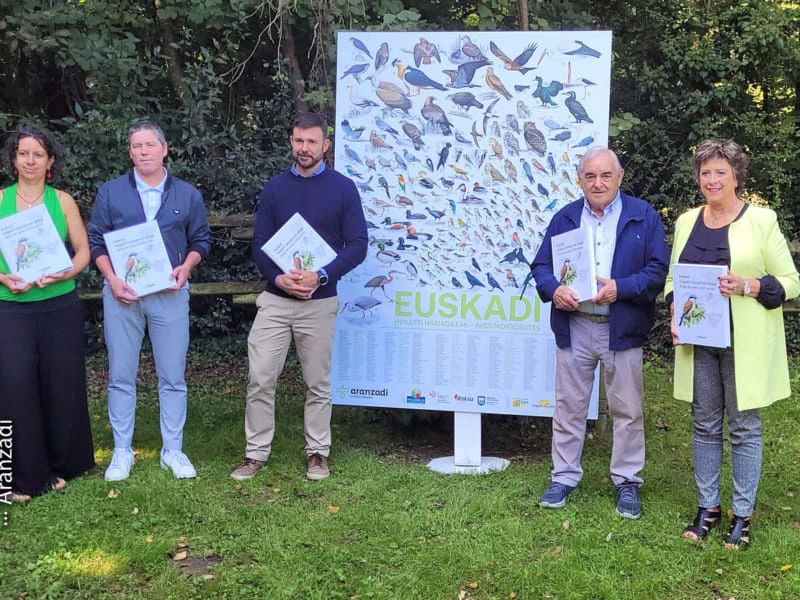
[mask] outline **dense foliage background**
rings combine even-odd
[[[296,110],[309,108],[334,115],[335,35],[337,30],[612,29],[614,34],[611,141],[627,168],[625,187],[661,208],[668,231],[675,217],[698,200],[688,161],[695,143],[710,135],[732,137],[745,146],[753,158],[748,190],[779,211],[787,237],[798,238],[800,195],[800,5],[776,0],[489,0],[485,2],[374,0],[66,0],[0,1],[0,131],[11,131],[20,121],[37,120],[56,132],[67,153],[62,186],[73,194],[88,216],[97,185],[128,168],[125,134],[132,119],[150,114],[164,126],[171,144],[169,169],[200,187],[213,214],[249,212],[262,182],[287,164],[287,126]],[[212,257],[201,265],[197,278],[204,281],[255,279],[247,243],[220,237]],[[229,328],[230,312],[212,304],[201,322],[204,329],[218,331]],[[90,274],[84,283],[97,284]]]

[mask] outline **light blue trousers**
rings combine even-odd
[[[723,457],[723,418],[727,413],[732,462],[733,496],[732,510],[734,514],[741,517],[750,517],[754,511],[762,464],[762,439],[760,414],[758,409],[739,411],[737,406],[733,348],[721,349],[702,346],[694,346],[694,394],[692,408],[694,434],[693,439],[694,467],[699,506],[709,508],[720,506],[720,482]]]
[[[181,450],[187,409],[187,388],[184,375],[189,341],[189,297],[188,288],[175,291],[166,291],[142,297],[136,303],[125,305],[114,299],[109,288],[106,284],[103,290],[104,330],[109,359],[108,411],[116,448],[131,448],[134,430],[136,399],[136,383],[141,347],[146,327],[151,342],[158,379],[161,429],[163,448],[167,450]]]

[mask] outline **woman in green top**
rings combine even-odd
[[[25,501],[46,491],[63,489],[67,480],[85,472],[94,466],[94,460],[86,391],[83,309],[76,292],[73,278],[87,266],[90,256],[87,234],[77,205],[70,195],[47,184],[59,166],[59,152],[49,133],[32,125],[20,128],[8,138],[2,156],[4,165],[18,181],[0,192],[0,219],[42,204],[46,207],[62,239],[70,242],[73,267],[65,272],[45,274],[34,281],[26,281],[11,272],[9,257],[0,257],[0,387],[0,426],[11,428],[13,445],[11,486],[0,482],[0,500]],[[18,252],[26,252],[25,246],[22,240]]]

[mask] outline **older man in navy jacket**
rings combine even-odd
[[[553,463],[552,482],[540,498],[540,507],[562,508],[582,477],[581,458],[585,436],[589,399],[597,363],[602,366],[610,412],[613,418],[613,442],[610,471],[616,490],[616,509],[619,516],[635,519],[642,515],[638,489],[643,481],[640,474],[645,462],[642,369],[642,346],[654,322],[656,297],[663,289],[668,268],[669,251],[660,217],[648,203],[619,191],[624,172],[616,155],[605,147],[591,147],[583,156],[578,166],[579,181],[585,197],[563,207],[551,220],[542,244],[531,266],[540,297],[546,302],[552,301],[551,324],[557,343],[556,406],[553,421],[552,457]],[[551,237],[580,227],[592,229],[598,292],[593,299],[581,302],[570,288],[560,283],[553,272]]]
[[[135,416],[137,372],[142,341],[146,328],[151,341],[158,378],[162,441],[161,466],[172,471],[177,478],[194,478],[196,470],[182,450],[183,432],[187,408],[187,389],[184,376],[189,339],[189,306],[188,281],[192,270],[210,251],[210,234],[202,196],[194,186],[169,174],[163,165],[168,149],[163,131],[153,122],[141,119],[129,129],[129,153],[135,169],[99,187],[88,229],[92,259],[105,278],[103,293],[105,339],[109,355],[108,409],[115,447],[105,478],[110,481],[127,479],[134,461],[132,443]],[[146,222],[154,221],[158,224],[173,270],[171,275],[176,284],[168,290],[140,297],[126,281],[124,273],[115,273],[105,244],[104,233]]]

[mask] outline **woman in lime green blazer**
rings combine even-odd
[[[732,506],[733,518],[724,544],[728,549],[737,549],[750,544],[750,519],[754,510],[761,468],[762,444],[759,409],[790,395],[790,388],[782,308],[783,301],[800,295],[800,279],[774,212],[769,209],[745,203],[741,198],[749,160],[740,147],[731,140],[707,140],[699,145],[692,161],[696,179],[706,203],[682,215],[676,222],[671,264],[680,263],[728,265],[728,274],[719,278],[719,292],[730,301],[732,347],[722,348],[682,344],[677,332],[673,290],[672,268],[668,276],[665,291],[673,315],[671,328],[675,347],[674,397],[692,402],[694,470],[699,508],[694,522],[685,529],[683,536],[692,539],[703,539],[720,521],[722,513],[719,493],[722,461],[723,417],[727,416],[732,452],[733,499]]]

